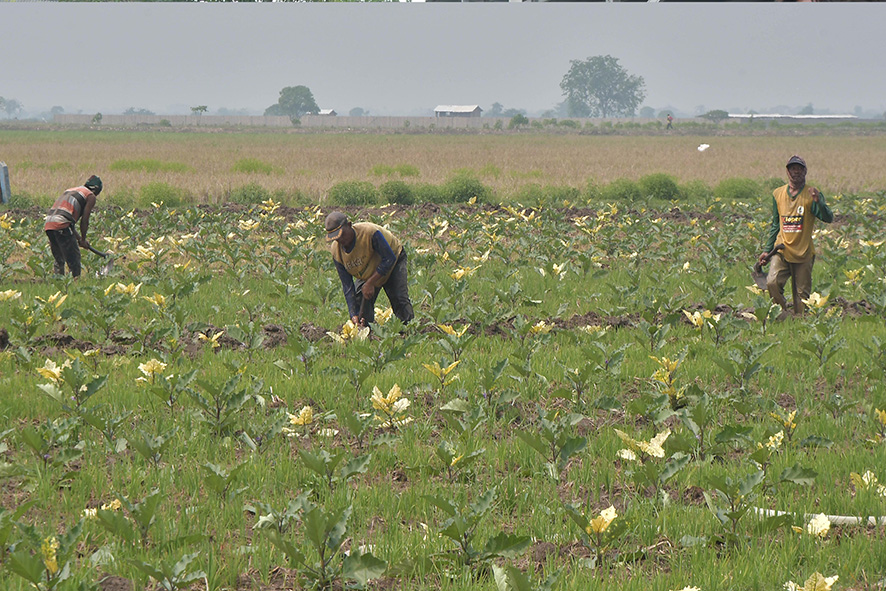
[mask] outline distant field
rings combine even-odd
[[[620,178],[636,180],[649,173],[668,173],[681,183],[696,180],[714,186],[725,178],[740,177],[762,180],[783,176],[783,165],[792,153],[802,154],[810,164],[809,179],[827,192],[875,193],[886,189],[886,166],[882,165],[886,146],[885,137],[725,137],[693,136],[645,137],[561,135],[391,135],[67,131],[0,131],[0,159],[8,164],[14,192],[41,201],[95,172],[104,178],[107,198],[122,193],[135,194],[148,183],[165,183],[184,191],[193,201],[223,202],[232,190],[254,183],[276,194],[296,194],[315,202],[322,202],[333,184],[356,179],[378,185],[393,178],[412,183],[440,184],[460,172],[468,172],[494,191],[497,198],[507,200],[529,185],[585,188],[589,181],[608,183]],[[711,145],[703,154],[696,149],[701,142]]]

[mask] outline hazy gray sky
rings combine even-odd
[[[440,104],[478,104],[486,110],[495,102],[536,113],[563,101],[559,84],[572,60],[610,54],[630,73],[645,78],[647,96],[644,104],[658,109],[671,106],[690,113],[697,108],[760,111],[777,105],[800,106],[810,103],[817,109],[849,113],[857,106],[882,113],[886,110],[886,34],[886,5],[874,3],[818,4],[749,3],[567,4],[213,4],[123,3],[57,4],[0,2],[0,96],[19,100],[31,114],[59,105],[67,112],[121,112],[129,107],[144,108],[163,114],[195,106],[261,111],[277,101],[281,87],[308,85],[320,107],[344,113],[357,106],[379,115],[420,115]]]

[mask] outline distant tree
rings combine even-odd
[[[354,107],[349,112],[349,116],[353,117],[357,117],[368,116],[370,112],[358,107]]]
[[[23,107],[21,103],[15,99],[4,99],[2,103],[2,109],[7,113],[7,118],[11,118],[15,116],[23,110]]]
[[[501,116],[505,117],[512,118],[518,115],[526,116],[526,111],[522,109],[511,108],[502,112]]]
[[[528,125],[529,121],[527,117],[521,113],[517,113],[511,117],[508,127],[510,129],[514,129],[523,126]]]
[[[103,117],[101,113],[99,112],[94,115],[92,119],[92,123],[97,125],[102,123],[101,122]]]
[[[655,118],[655,111],[652,107],[646,106],[641,108],[639,112],[640,117],[647,118]]]
[[[699,116],[702,118],[707,119],[715,123],[718,123],[728,118],[729,116],[728,112],[724,110],[712,110],[707,112]]]
[[[305,86],[302,85],[293,87],[285,87],[280,92],[280,96],[277,103],[267,108],[264,115],[283,115],[288,116],[293,120],[300,118],[302,115],[310,113],[315,115],[320,110],[309,88]]]
[[[199,116],[206,112],[208,110],[208,106],[204,105],[200,105],[200,106],[191,107],[192,114]]]
[[[50,110],[50,115],[54,116],[56,115],[63,114],[64,112],[64,108],[60,106],[52,106]]]
[[[493,117],[499,117],[503,116],[503,105],[498,102],[494,102],[484,116]]]
[[[127,115],[155,115],[155,113],[147,109],[130,107],[122,114]]]
[[[812,103],[809,103],[799,111],[798,115],[810,115],[814,114],[813,106]]]
[[[571,67],[564,77],[560,85],[567,102],[570,116],[586,117],[591,116],[609,117],[614,116],[632,116],[645,97],[644,82],[642,77],[629,75],[626,70],[619,65],[617,58],[608,55],[590,57],[585,60],[571,60]]]

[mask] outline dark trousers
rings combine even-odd
[[[74,277],[79,277],[81,273],[81,257],[79,245],[73,230],[69,225],[69,227],[57,230],[45,230],[50,244],[51,251],[55,261],[54,266],[54,273],[61,275],[65,274],[65,263],[70,268],[71,272]]]
[[[386,283],[381,287],[385,292],[390,302],[394,315],[405,324],[414,318],[413,307],[408,293],[407,278],[407,256],[404,248],[401,253]],[[372,300],[367,300],[364,306],[362,291],[364,281],[355,279],[356,301],[357,305],[363,310],[363,317],[368,324],[375,321],[374,305],[380,290],[376,290]]]

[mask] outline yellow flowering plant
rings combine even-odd
[[[593,555],[591,567],[594,568],[602,566],[606,560],[606,554],[617,541],[625,535],[629,525],[629,521],[618,514],[614,506],[610,505],[595,515],[591,513],[583,511],[580,505],[564,503],[563,507],[567,514],[579,529],[581,542],[592,551]]]
[[[407,410],[411,405],[410,399],[404,397],[398,384],[394,384],[386,395],[376,386],[373,387],[373,392],[370,399],[373,407],[377,412],[376,419],[382,428],[387,428],[396,429],[410,423],[413,419],[406,414]]]
[[[84,520],[82,517],[76,524],[66,531],[43,536],[35,526],[19,522],[18,527],[23,536],[22,540],[6,558],[6,567],[8,571],[23,578],[34,588],[40,591],[50,591],[72,578],[71,562],[83,532]]]

